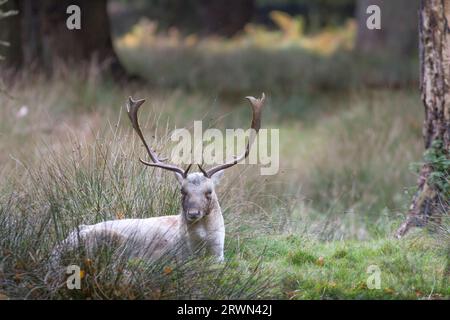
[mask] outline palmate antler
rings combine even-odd
[[[232,167],[249,156],[250,149],[261,126],[261,116],[262,108],[264,104],[265,100],[265,95],[263,92],[261,98],[257,99],[253,97],[249,96],[246,97],[250,103],[252,110],[252,116],[251,129],[245,152],[241,156],[237,157],[235,156],[233,160],[217,166],[210,169],[206,171],[199,165],[200,169],[205,176],[209,178],[216,173],[220,171]]]
[[[251,129],[245,152],[241,156],[237,157],[235,156],[233,160],[214,167],[206,171],[199,164],[198,166],[203,175],[209,178],[216,173],[220,171],[232,167],[249,156],[250,149],[261,126],[261,117],[262,107],[265,101],[265,95],[263,92],[262,97],[258,99],[249,96],[245,98],[249,100],[252,110],[252,116]],[[188,172],[192,165],[191,164],[184,170],[174,165],[163,163],[148,145],[141,131],[138,120],[138,111],[140,107],[145,101],[145,99],[135,100],[134,101],[130,96],[127,105],[127,113],[131,122],[133,127],[143,143],[152,162],[148,162],[140,159],[142,163],[148,166],[157,167],[178,173],[183,177],[186,178]]]
[[[157,167],[178,173],[185,179],[189,170],[192,165],[191,164],[184,170],[174,165],[163,163],[148,145],[143,135],[139,125],[138,118],[138,111],[140,107],[145,101],[146,99],[134,100],[130,96],[127,105],[127,113],[131,122],[133,127],[140,138],[146,149],[148,154],[153,162],[149,162],[139,159],[142,163],[148,166]]]

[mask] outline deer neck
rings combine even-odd
[[[185,238],[187,246],[193,251],[202,246],[206,243],[220,243],[220,235],[225,233],[223,216],[217,199],[212,199],[209,213],[200,220],[195,223],[189,224],[186,219],[183,213],[180,218],[185,221],[180,225],[181,236]]]
[[[207,224],[211,224],[215,226],[217,223],[217,221],[222,221],[222,213],[220,205],[216,197],[211,202],[209,214],[205,217],[205,223]]]

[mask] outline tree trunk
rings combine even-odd
[[[420,11],[419,35],[420,40],[421,90],[423,103],[425,108],[425,120],[423,126],[423,134],[426,152],[439,155],[448,161],[450,157],[450,28],[449,24],[450,18],[450,0],[422,0]],[[450,181],[448,169],[448,164],[438,168],[438,164],[426,159],[420,171],[418,182],[418,192],[414,195],[406,220],[397,231],[397,237],[401,237],[413,226],[423,226],[431,219],[438,223],[442,215],[449,212],[449,188]],[[437,170],[442,170],[444,187],[436,183],[435,179]]]
[[[386,54],[399,56],[410,55],[415,53],[417,49],[417,23],[418,17],[417,13],[419,6],[419,0],[358,0],[356,7],[356,15],[358,23],[356,43],[356,49],[363,54]],[[381,29],[369,30],[366,25],[366,21],[370,15],[365,12],[370,5],[376,5],[380,7],[381,13]]]
[[[207,34],[220,34],[226,36],[231,36],[243,29],[244,25],[251,20],[254,10],[254,0],[217,0],[213,1],[205,0],[201,0],[198,7],[199,16],[203,26],[203,32]]]
[[[1,62],[2,64],[5,63],[9,66],[13,66],[16,67],[22,65],[21,45],[20,36],[19,36],[21,28],[20,19],[18,15],[14,15],[0,20],[0,41],[4,41],[8,43],[8,46],[0,46],[0,56],[6,60]],[[17,3],[13,1],[8,1],[0,8],[5,12],[14,11],[18,11]]]
[[[80,62],[87,62],[95,58],[102,66],[103,70],[111,72],[115,76],[126,75],[114,51],[111,38],[109,21],[107,13],[107,0],[32,0],[12,0],[19,9],[20,32],[15,32],[17,38],[20,38],[20,60],[27,66],[33,65],[50,71],[56,62],[62,62],[70,64],[76,64]],[[71,15],[65,12],[70,5],[78,5],[81,10],[81,30],[69,30],[66,25],[67,18]]]

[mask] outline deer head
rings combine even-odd
[[[182,213],[188,222],[194,222],[199,220],[208,215],[218,205],[217,196],[215,192],[215,187],[218,183],[223,175],[223,171],[235,165],[249,156],[250,149],[261,126],[261,113],[265,98],[264,92],[261,98],[257,99],[253,97],[245,97],[249,101],[252,109],[252,119],[250,129],[250,134],[245,151],[241,156],[234,156],[234,159],[225,163],[206,170],[200,165],[198,165],[200,172],[188,173],[193,164],[189,164],[186,169],[170,164],[163,162],[167,159],[160,159],[147,143],[140,128],[138,120],[138,111],[140,107],[145,101],[145,99],[133,100],[130,96],[127,105],[127,113],[134,129],[140,138],[152,162],[145,161],[141,157],[140,162],[148,166],[157,167],[174,172],[180,185],[180,190],[182,198]]]

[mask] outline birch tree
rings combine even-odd
[[[421,96],[425,110],[425,119],[423,125],[423,136],[425,148],[424,159],[420,169],[416,192],[412,200],[406,221],[399,228],[396,235],[400,238],[413,226],[423,226],[431,221],[439,224],[444,215],[448,217],[450,205],[450,24],[450,0],[422,0],[419,12],[419,45],[421,76]]]

